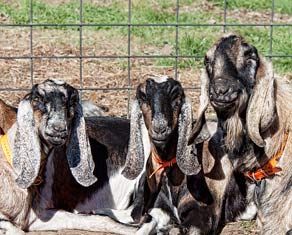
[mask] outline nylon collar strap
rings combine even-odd
[[[245,176],[251,180],[253,182],[257,182],[265,178],[273,175],[283,170],[279,167],[276,167],[276,166],[284,151],[285,147],[287,143],[289,132],[285,130],[283,140],[279,149],[275,155],[264,165],[260,168],[253,172],[254,171],[250,171],[246,173],[245,172]]]
[[[174,157],[169,161],[162,161],[160,157],[158,156],[152,151],[152,158],[155,162],[159,164],[160,166],[153,171],[149,177],[149,179],[154,175],[160,170],[167,167],[172,167],[175,163],[176,165],[176,156]]]

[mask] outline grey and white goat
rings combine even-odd
[[[98,179],[93,175],[94,167],[89,141],[86,134],[85,123],[82,113],[82,109],[79,103],[78,91],[64,82],[53,80],[47,80],[42,83],[33,86],[32,91],[19,103],[16,121],[4,137],[1,137],[0,164],[0,188],[1,192],[0,201],[0,231],[10,235],[24,234],[23,231],[38,230],[83,229],[93,231],[123,231],[128,234],[133,232],[132,228],[128,229],[106,217],[94,215],[84,216],[71,213],[48,207],[44,208],[42,203],[44,203],[41,193],[45,185],[49,185],[52,179],[46,175],[53,174],[55,169],[51,169],[46,166],[48,162],[52,161],[56,150],[64,148],[67,163],[72,175],[77,182],[85,187],[92,185]]]

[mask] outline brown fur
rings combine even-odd
[[[13,107],[8,105],[2,100],[0,98],[0,114],[1,112],[0,119],[0,134],[4,134],[7,133],[8,130],[13,124],[16,120],[16,108]]]
[[[292,163],[292,133],[291,135],[292,127],[291,117],[292,113],[292,91],[291,84],[285,79],[277,77],[276,82],[276,102],[278,117],[278,121],[266,131],[263,136],[265,137],[266,143],[265,151],[269,158],[277,152],[283,140],[284,131],[288,131],[289,135],[284,152],[277,166],[282,167],[282,172],[271,178],[266,178],[266,186],[264,191],[260,197],[257,221],[261,230],[261,234],[285,234],[288,230],[292,229],[292,215],[291,211],[292,203],[292,176],[290,167]]]
[[[292,219],[291,209],[292,203],[292,176],[290,168],[292,162],[289,160],[292,153],[291,117],[292,111],[292,89],[290,84],[287,79],[274,76],[271,63],[258,55],[256,49],[251,45],[245,42],[243,38],[237,35],[228,34],[220,38],[208,52],[206,60],[210,60],[211,62],[206,61],[206,70],[202,77],[204,82],[202,88],[204,96],[201,100],[206,100],[201,105],[200,110],[203,114],[207,107],[209,98],[210,98],[219,118],[219,125],[222,131],[223,135],[215,144],[226,146],[225,150],[232,164],[232,169],[240,174],[256,169],[264,165],[278,150],[283,140],[284,132],[288,131],[289,135],[285,150],[277,166],[282,168],[282,172],[261,181],[261,187],[256,195],[256,200],[258,208],[258,215],[257,220],[260,227],[260,234],[285,234],[292,229],[291,219]],[[237,98],[233,103],[233,108],[227,108],[222,112],[216,106],[216,99],[220,102],[220,95],[213,97],[217,94],[213,91],[209,93],[209,88],[212,89],[220,88],[220,79],[225,81],[225,87],[231,89],[233,84],[241,89]],[[252,191],[248,190],[250,194],[245,200],[252,198]],[[225,93],[224,98],[229,98]],[[235,131],[233,130],[237,127],[240,127]],[[247,186],[242,186],[242,190]],[[215,62],[216,66],[212,66]]]

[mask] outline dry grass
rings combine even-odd
[[[162,74],[174,77],[174,66],[155,66],[153,59],[131,59],[130,81],[128,78],[127,59],[82,59],[82,75],[83,79],[82,84],[83,88],[97,88],[97,91],[83,91],[83,99],[88,99],[97,104],[105,106],[109,108],[109,115],[123,116],[127,116],[129,98],[133,98],[134,90],[128,92],[127,88],[130,87],[134,89],[138,84],[147,78],[147,75],[154,74]],[[42,30],[34,30],[33,36],[34,40],[33,53],[36,56],[46,55],[57,56],[61,55],[72,56],[79,56],[78,32],[74,31]],[[37,83],[48,78],[55,79],[61,79],[78,88],[80,87],[80,59],[34,59],[32,64],[33,68],[33,82]],[[31,63],[30,59],[0,60],[0,71],[1,75],[0,88],[25,88],[29,89],[31,86]],[[95,31],[88,31],[85,35],[83,55],[114,55],[121,54],[121,41],[125,41],[125,38],[121,38],[111,37],[103,32]],[[30,51],[29,47],[30,33],[28,29],[2,29],[0,33],[0,54],[4,56],[30,56]],[[185,87],[198,87],[199,81],[199,71],[195,69],[180,69],[178,72],[178,78]],[[7,100],[11,105],[16,105],[26,92],[24,91],[0,91],[0,98]],[[191,89],[185,92],[191,96],[195,108],[197,102],[198,90]],[[105,42],[97,44],[92,42]],[[85,39],[90,37],[90,41]]]

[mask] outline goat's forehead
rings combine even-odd
[[[47,80],[44,82],[39,84],[38,86],[38,90],[41,95],[43,95],[54,92],[58,92],[63,94],[65,96],[69,95],[67,94],[66,83],[62,81],[58,80]]]
[[[243,40],[240,36],[233,34],[229,34],[222,37],[218,40],[214,44],[208,51],[206,55],[208,55],[206,56],[212,60],[213,60],[225,54],[226,55],[228,55],[231,59],[236,58],[237,58],[241,51],[241,47],[240,45],[242,44]]]
[[[150,80],[151,78],[154,82],[158,83],[162,83],[167,82],[170,78],[168,76],[162,75],[161,76],[157,76],[149,77]]]

